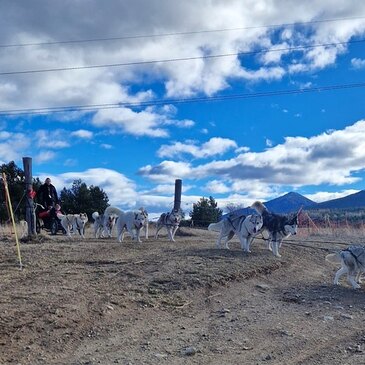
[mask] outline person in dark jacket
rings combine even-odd
[[[50,178],[46,178],[45,183],[41,185],[39,189],[37,194],[39,203],[44,207],[46,211],[49,211],[49,215],[52,217],[57,217],[56,213],[57,212],[55,211],[60,209],[59,205],[60,203],[57,192],[56,188],[51,184],[51,180]],[[54,209],[56,208],[56,205],[58,209]]]
[[[48,210],[52,208],[57,204],[59,204],[59,200],[57,192],[55,187],[51,184],[51,180],[50,178],[46,178],[45,183],[41,185],[41,186],[38,191],[38,199],[39,203],[43,205]]]

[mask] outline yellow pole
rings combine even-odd
[[[5,190],[6,195],[9,206],[10,213],[14,231],[15,233],[15,237],[16,241],[17,251],[20,267],[20,269],[23,269],[22,261],[21,259],[20,246],[17,233],[14,216],[12,206],[9,192],[7,182],[5,173],[3,173],[3,179]]]

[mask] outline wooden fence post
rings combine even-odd
[[[28,235],[36,235],[36,224],[33,199],[34,199],[33,183],[32,174],[32,157],[23,157],[23,162],[25,177],[26,204],[26,219],[28,226]]]
[[[181,200],[182,184],[182,180],[180,179],[176,179],[175,182],[175,188],[174,205],[174,210],[176,211],[180,210],[181,204]]]

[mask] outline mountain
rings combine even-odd
[[[304,210],[305,209],[312,209],[317,206],[317,203],[309,199],[298,193],[293,192],[289,192],[289,193],[264,203],[268,210],[275,213],[286,213],[297,212],[302,206]]]
[[[264,203],[268,210],[274,213],[283,214],[294,212],[297,212],[302,206],[304,210],[305,209],[311,209],[318,204],[300,194],[294,192],[290,192],[282,196],[269,201]],[[235,214],[242,214],[246,215],[253,214],[255,211],[249,208],[243,208],[236,211],[235,210]]]
[[[314,206],[308,209],[342,209],[359,208],[361,207],[365,208],[365,190],[362,190],[358,192],[341,198],[340,198],[318,203]]]

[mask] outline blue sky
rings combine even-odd
[[[145,206],[150,213],[158,213],[172,208],[175,178],[183,179],[183,209],[188,213],[199,198],[213,195],[223,210],[227,204],[249,205],[255,200],[269,200],[291,191],[296,191],[317,202],[340,197],[363,189],[365,161],[365,116],[364,105],[365,87],[344,87],[365,81],[365,3],[357,1],[330,0],[301,2],[265,0],[199,1],[136,0],[101,3],[97,1],[47,1],[17,2],[4,0],[0,5],[0,12],[3,16],[0,37],[0,164],[14,160],[21,168],[23,155],[33,157],[33,175],[42,178],[51,177],[58,190],[80,178],[89,185],[98,185],[106,191],[112,205],[127,209]],[[52,112],[55,107],[106,104],[120,107]],[[340,88],[322,91],[311,90],[335,85]],[[130,63],[130,65],[106,67],[110,65]],[[203,98],[201,102],[192,102],[193,98]],[[259,94],[275,92],[267,97]],[[173,101],[187,99],[183,104]],[[281,94],[292,89],[293,94]],[[37,113],[45,107],[46,113]]]

